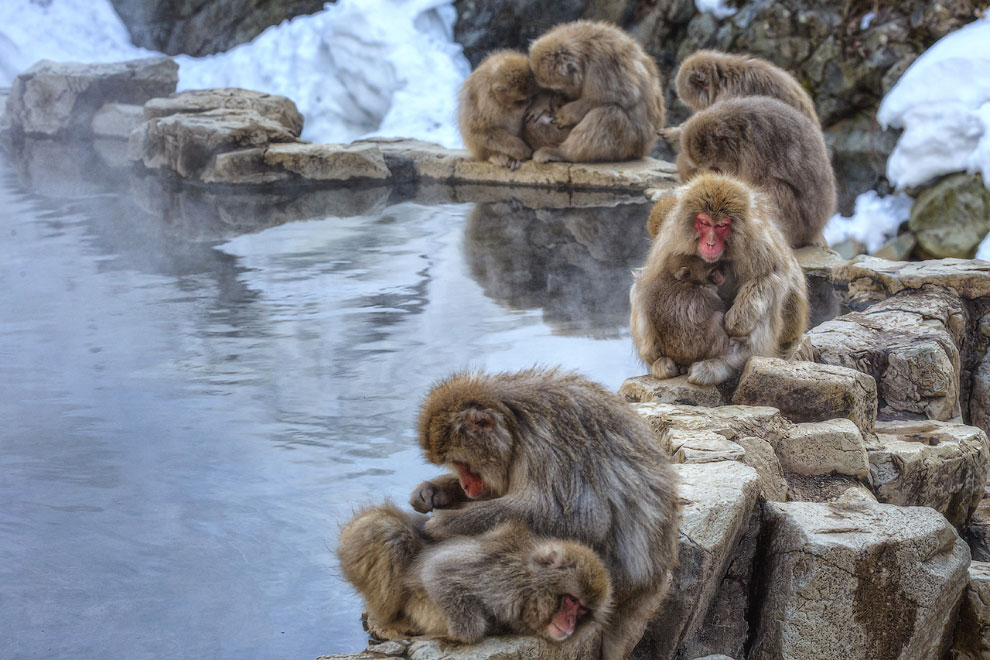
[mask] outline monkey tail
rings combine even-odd
[[[369,612],[381,623],[393,622],[400,614],[408,588],[404,579],[412,563],[424,547],[425,542],[415,525],[415,520],[390,503],[360,511],[340,532],[337,553],[343,575],[365,599]]]

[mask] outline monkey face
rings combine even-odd
[[[698,237],[697,251],[703,259],[710,263],[716,262],[721,258],[725,248],[725,243],[731,234],[731,227],[732,219],[726,216],[713,218],[706,213],[702,212],[697,214],[694,219],[694,227]]]
[[[529,564],[530,579],[533,589],[533,597],[525,604],[524,617],[533,633],[559,643],[569,638],[584,624],[607,616],[611,601],[611,582],[603,563],[596,553],[584,545],[574,542],[548,541],[537,546],[530,555]]]
[[[503,495],[508,487],[508,466],[510,459],[511,437],[499,412],[481,406],[469,405],[458,410],[423,411],[425,418],[421,418],[421,444],[431,462],[448,467],[457,473],[460,484],[466,495],[473,499],[496,497]]]
[[[690,108],[696,111],[707,107],[714,103],[717,90],[717,73],[711,65],[703,61],[697,61],[697,58],[691,58],[681,66],[676,79],[676,86],[678,97]]]
[[[496,100],[502,107],[522,109],[530,105],[538,90],[527,62],[524,68],[519,66],[508,67],[503,66],[499,71],[492,88],[492,92]]]

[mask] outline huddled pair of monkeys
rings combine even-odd
[[[631,160],[644,157],[652,147],[666,116],[658,67],[637,42],[618,27],[602,22],[581,20],[556,26],[533,42],[527,54],[505,49],[488,55],[462,85],[459,104],[459,127],[466,146],[474,158],[514,169],[524,160],[582,162]]]
[[[683,185],[653,207],[646,227],[654,239],[645,266],[637,272],[630,294],[632,335],[639,355],[657,378],[670,378],[686,370],[690,382],[704,385],[724,382],[732,378],[752,355],[789,358],[795,351],[808,323],[807,283],[792,249],[824,242],[823,228],[836,209],[836,187],[822,132],[810,96],[790,74],[768,62],[748,56],[702,51],[684,60],[675,79],[678,97],[695,112],[682,126],[662,131],[667,140],[679,140],[678,168]]]
[[[419,416],[419,441],[427,460],[450,469],[450,474],[418,485],[409,501],[418,514],[388,504],[361,511],[339,534],[338,556],[342,572],[364,597],[374,631],[392,638],[426,634],[473,644],[487,635],[509,633],[533,634],[571,646],[570,657],[599,656],[588,631],[601,630],[600,654],[607,660],[622,660],[632,651],[666,592],[670,571],[677,559],[679,503],[675,475],[648,424],[617,395],[576,374],[552,369],[532,369],[514,373],[459,373],[441,382],[428,394]]]

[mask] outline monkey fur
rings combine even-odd
[[[738,178],[767,194],[775,208],[772,212],[779,222],[779,227],[792,248],[824,243],[823,228],[836,210],[836,183],[821,130],[815,123],[787,104],[768,97],[755,96],[725,99],[692,116],[683,126],[678,164],[684,178],[694,176],[681,168],[684,164],[700,170],[710,170]]]
[[[560,161],[576,162],[619,161],[642,158],[649,152],[664,121],[665,111],[659,72],[655,63],[635,40],[619,28],[604,22],[579,20],[554,27],[532,43],[529,53],[532,70],[538,84],[569,99],[555,114],[555,122],[562,127],[573,127],[565,140],[557,147],[544,146],[535,152],[532,158],[537,162]]]
[[[468,77],[462,86],[459,99],[458,123],[465,145],[475,159],[490,162],[511,169],[517,169],[520,162],[530,158],[533,150],[522,140],[524,117],[537,91],[527,56],[517,51],[501,50],[489,54]]]
[[[398,638],[419,634],[441,636],[462,643],[476,643],[489,634],[534,634],[558,643],[602,624],[608,619],[611,605],[611,585],[607,570],[598,555],[582,543],[536,537],[523,522],[507,522],[474,537],[455,537],[440,543],[430,543],[421,533],[424,516],[404,513],[390,504],[364,510],[342,529],[337,547],[342,573],[366,599],[367,610],[377,632]]]
[[[666,194],[656,201],[650,212],[647,222],[647,232],[651,239],[656,237],[662,222],[669,212],[677,202],[677,198],[675,194]]]
[[[705,385],[723,382],[732,377],[751,355],[790,358],[807,327],[808,312],[806,279],[792,251],[772,218],[773,203],[743,181],[715,173],[702,173],[678,190],[675,203],[662,220],[643,268],[638,271],[630,292],[632,336],[638,352],[655,377],[668,378],[680,373],[676,361],[661,351],[662,339],[651,315],[658,304],[654,299],[658,280],[662,283],[680,255],[694,255],[720,267],[730,286],[722,297],[731,303],[723,319],[725,332],[733,339],[725,355],[696,362],[688,371],[688,382]]]
[[[694,112],[702,110],[721,100],[732,97],[753,96],[767,96],[778,99],[794,108],[820,126],[820,122],[813,101],[801,84],[788,72],[765,60],[745,54],[734,54],[710,50],[702,50],[694,53],[681,63],[675,79],[677,94],[680,100]],[[681,127],[670,127],[660,131],[664,138],[672,142],[678,141]]]
[[[419,438],[428,461],[450,468],[452,474],[421,484],[412,494],[411,505],[420,512],[435,511],[425,526],[425,534],[440,541],[460,535],[476,535],[507,521],[524,521],[536,534],[584,542],[601,556],[609,570],[616,599],[612,623],[604,631],[602,649],[605,660],[625,658],[639,640],[648,621],[667,590],[668,572],[677,561],[679,501],[676,494],[676,476],[647,423],[619,397],[576,373],[537,368],[511,373],[458,373],[437,384],[428,395],[420,413]]]
[[[554,117],[557,110],[566,103],[566,99],[558,94],[546,91],[540,91],[526,112],[523,128],[523,139],[531,149],[535,151],[543,147],[556,147],[563,143],[571,131],[570,127],[565,128],[556,123]]]

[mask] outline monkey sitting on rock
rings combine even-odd
[[[390,504],[363,511],[340,532],[338,555],[343,574],[365,598],[370,622],[378,634],[395,638],[417,635],[441,636],[461,643],[477,643],[490,634],[532,634],[559,643],[600,626],[607,620],[611,605],[611,585],[608,572],[598,555],[582,543],[537,537],[521,522],[507,522],[476,536],[456,537],[433,544],[422,533],[425,516],[404,513]]]

